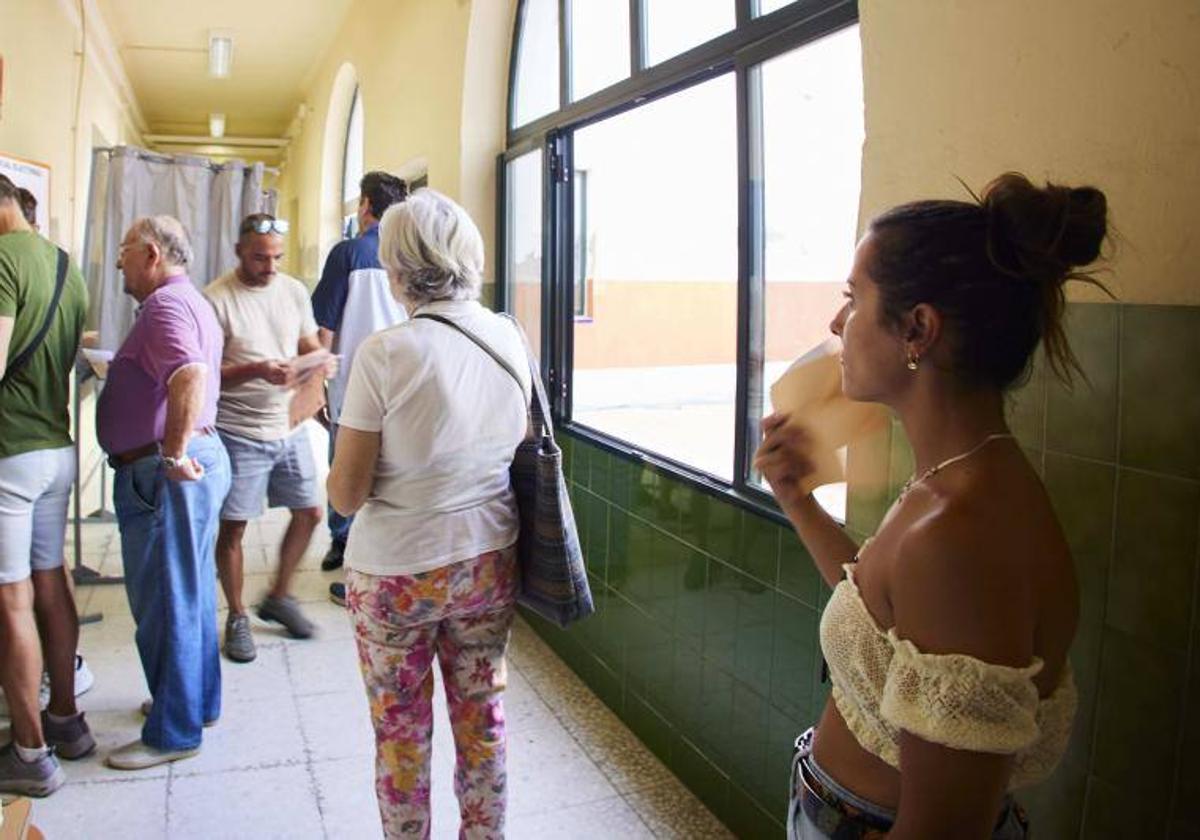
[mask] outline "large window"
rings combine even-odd
[[[523,326],[534,352],[539,354],[542,328],[542,191],[543,187],[542,172],[543,160],[541,150],[536,149],[506,163],[506,276],[511,290],[510,309]]]
[[[504,247],[501,299],[534,337],[556,413],[569,430],[658,461],[665,468],[754,502],[767,502],[770,494],[750,465],[770,385],[793,360],[826,337],[853,254],[857,225],[863,131],[861,61],[854,0],[633,0],[525,0],[518,17],[510,98],[509,151],[502,156]],[[558,74],[532,82],[522,63],[530,51],[552,43]],[[540,112],[521,103],[542,97],[553,82],[563,101]],[[837,515],[844,512],[844,485],[823,491],[822,502]]]
[[[737,243],[736,100],[733,73],[725,75],[577,130],[574,136],[574,165],[587,171],[586,207],[575,216],[576,236],[582,235],[591,252],[593,309],[591,320],[573,323],[572,419],[617,438],[731,481],[735,438]]]
[[[342,199],[343,235],[349,239],[357,234],[357,208],[361,180],[364,173],[364,118],[361,91],[355,88],[347,125],[343,160]]]

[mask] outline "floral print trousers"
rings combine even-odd
[[[506,800],[505,729],[501,695],[506,684],[505,653],[514,614],[517,580],[515,549],[511,547],[412,576],[377,576],[351,571],[347,574],[347,598],[376,736],[376,790],[385,834],[389,838],[428,838],[430,834],[430,762],[433,725],[433,660],[436,654],[442,673],[457,756],[454,786],[460,809],[460,838],[503,838]]]

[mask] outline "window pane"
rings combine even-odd
[[[654,65],[731,30],[736,26],[734,0],[646,0],[648,65]]]
[[[758,0],[758,4],[757,15],[764,15],[795,2],[795,0]]]
[[[559,108],[559,43],[558,0],[526,0],[520,36],[515,78],[513,82],[515,88],[513,126],[518,127]]]
[[[572,36],[571,58],[572,64],[572,100],[580,99],[627,77],[630,71],[629,0],[571,0]]]
[[[355,236],[357,232],[357,208],[361,180],[364,173],[364,120],[361,91],[356,89],[352,102],[345,143],[342,193],[343,197],[343,234],[348,238]]]
[[[512,311],[525,330],[535,355],[540,355],[542,268],[542,153],[540,149],[514,159],[508,163],[506,172],[507,194],[506,222],[507,226],[506,252],[507,256],[507,277],[511,287]]]
[[[829,336],[828,324],[842,303],[840,296],[851,265],[856,238],[864,125],[859,30],[855,25],[766,62],[756,70],[761,84],[761,133],[763,240],[762,263],[765,277],[764,326],[763,412],[770,413],[769,385],[779,377],[791,361]],[[830,512],[844,516],[845,485],[834,485],[823,491]]]
[[[734,79],[731,73],[576,131],[574,138],[575,171],[586,170],[585,229],[592,318],[574,322],[573,419],[649,451],[659,453],[728,480],[732,475],[736,381],[737,203],[736,110]]]

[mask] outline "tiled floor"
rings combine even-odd
[[[318,563],[327,543],[323,535],[310,549],[297,583],[297,594],[320,629],[317,640],[294,641],[254,618],[259,657],[247,666],[223,662],[224,709],[220,724],[206,732],[202,754],[191,760],[134,774],[107,769],[100,760],[110,749],[138,736],[141,722],[138,707],[147,694],[133,642],[133,626],[122,586],[80,588],[81,613],[103,613],[103,621],[84,625],[80,645],[96,677],[96,686],[80,700],[101,748],[82,762],[65,762],[69,783],[52,797],[34,804],[34,821],[49,838],[341,838],[365,840],[382,836],[373,791],[373,741],[346,612],[326,600],[327,587],[339,574],[319,572]],[[703,838],[732,836],[520,620],[514,629],[506,710],[509,721],[509,838]],[[451,787],[453,749],[444,703],[438,702],[433,765],[434,837],[457,837],[457,810]],[[285,518],[273,515],[248,527],[246,596],[255,601],[264,591]],[[106,573],[120,574],[119,548],[114,525],[85,525],[85,563]]]

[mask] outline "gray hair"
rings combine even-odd
[[[438,300],[473,300],[479,297],[484,261],[484,246],[479,230],[463,208],[445,196],[431,189],[423,188],[389,207],[382,217],[379,227],[379,258],[382,265],[396,281],[403,296],[410,302],[418,305]]]
[[[129,230],[140,242],[156,244],[163,256],[164,262],[173,266],[186,267],[192,262],[193,254],[186,230],[178,220],[168,214],[137,218]]]

